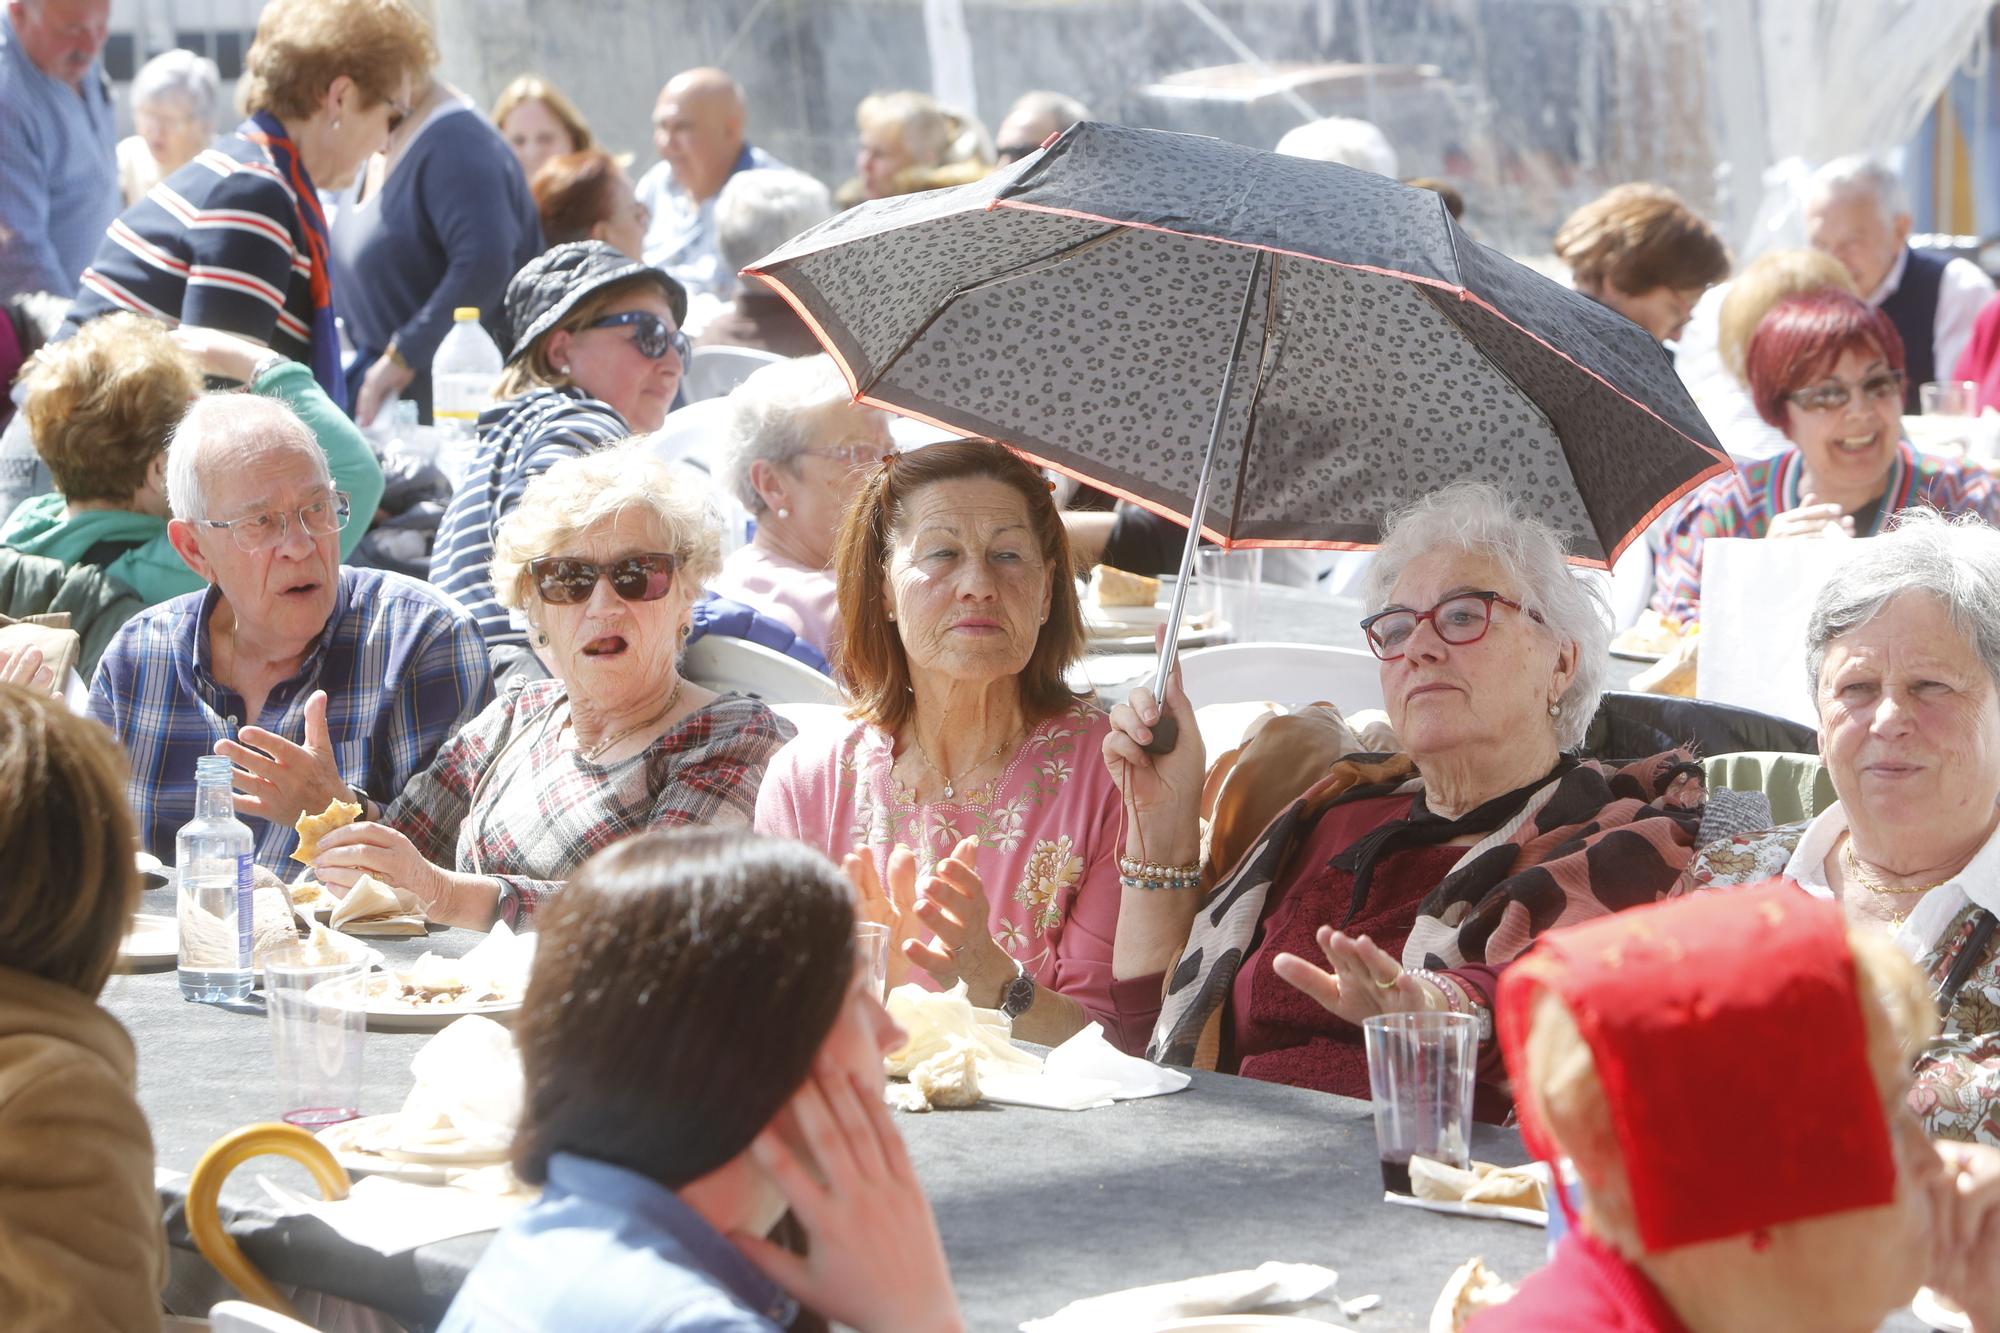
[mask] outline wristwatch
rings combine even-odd
[[[1020,1017],[1033,1005],[1037,985],[1033,978],[1027,974],[1023,965],[1016,959],[1017,975],[1003,987],[999,1008],[1001,1012],[1011,1020]]]

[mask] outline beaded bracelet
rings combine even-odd
[[[1121,886],[1146,890],[1195,890],[1201,886],[1201,866],[1199,862],[1182,865],[1166,865],[1148,862],[1129,856],[1121,856],[1119,864]]]
[[[1445,999],[1449,1012],[1466,1014],[1475,1018],[1479,1025],[1479,1039],[1483,1042],[1492,1040],[1494,1033],[1494,1018],[1492,1010],[1469,988],[1456,979],[1431,969],[1418,968],[1409,970],[1410,976],[1429,983],[1440,991]]]

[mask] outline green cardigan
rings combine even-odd
[[[206,586],[169,543],[166,520],[128,510],[87,510],[68,516],[64,497],[53,491],[22,502],[0,532],[0,544],[75,565],[99,542],[138,543],[103,565],[104,573],[135,591],[147,606]],[[341,534],[341,553],[344,560],[365,534],[383,494],[383,475],[375,455],[352,421],[321,390],[307,366],[286,360],[256,378],[250,391],[287,403],[313,434],[326,454],[334,487],[350,494],[354,518]]]

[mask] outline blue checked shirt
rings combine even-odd
[[[273,688],[256,725],[303,744],[305,702],[316,688],[328,691],[327,728],[342,779],[388,805],[445,741],[491,699],[490,660],[471,616],[424,583],[391,572],[343,567],[328,625],[308,652],[297,675]],[[130,767],[129,797],[144,847],[171,863],[176,830],[194,817],[194,762],[243,726],[243,699],[213,677],[207,623],[220,595],[214,586],[148,608],[124,626],[106,649],[92,683],[89,711],[122,742]],[[294,829],[251,818],[258,863],[290,879],[287,857],[298,841]]]

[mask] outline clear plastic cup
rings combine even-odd
[[[355,1118],[359,1113],[366,1025],[367,958],[328,962],[295,946],[269,954],[262,967],[284,1121],[311,1129]]]
[[[890,927],[884,924],[868,922],[858,922],[853,930],[858,965],[872,977],[874,992],[879,999],[885,995],[890,941]]]
[[[1978,384],[1974,381],[1934,381],[1921,384],[1918,392],[1921,415],[1972,416],[1976,414]]]
[[[1409,1160],[1413,1156],[1422,1156],[1460,1168],[1468,1167],[1478,1035],[1476,1021],[1471,1015],[1439,1012],[1412,1012],[1377,1015],[1364,1020],[1363,1027],[1384,1189],[1410,1194]]]

